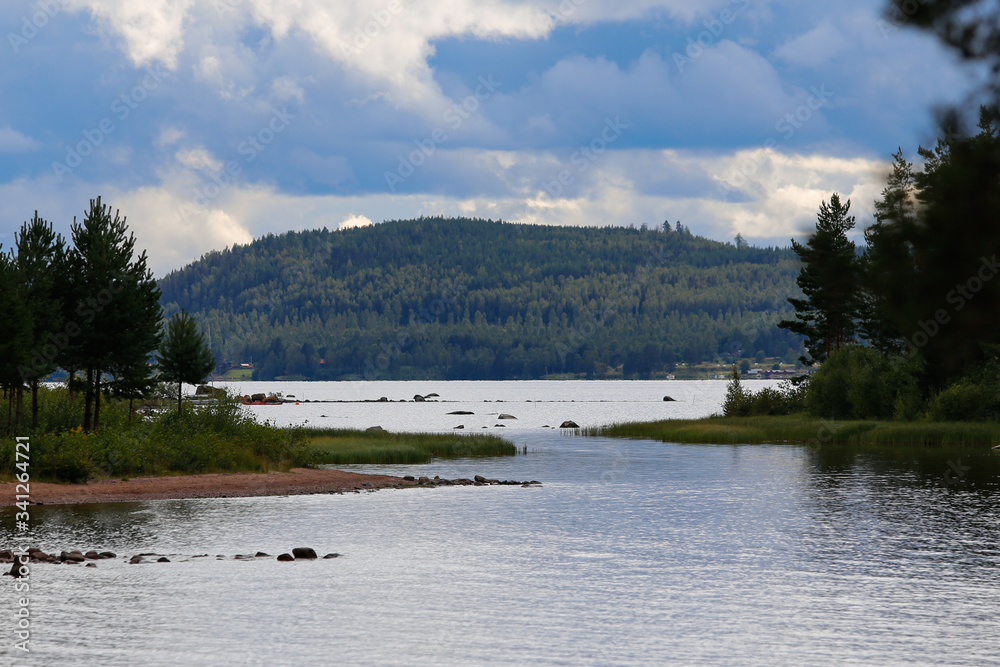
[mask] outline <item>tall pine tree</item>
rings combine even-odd
[[[839,349],[855,337],[862,304],[860,265],[854,242],[846,235],[855,226],[855,218],[849,214],[850,202],[842,203],[838,193],[833,193],[829,202],[821,202],[815,231],[804,246],[792,239],[793,248],[803,264],[796,282],[804,294],[804,299],[788,298],[796,311],[795,320],[783,320],[778,326],[805,337],[805,345],[810,357],[801,357],[803,363],[810,364],[823,361],[834,351]]]

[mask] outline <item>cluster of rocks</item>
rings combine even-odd
[[[59,555],[49,554],[36,547],[27,549],[28,562],[32,564],[42,563],[55,564],[77,564],[85,562],[116,558],[116,554],[109,551],[99,552],[92,550],[85,552],[80,550],[62,551]],[[4,574],[16,577],[20,576],[20,568],[22,564],[16,554],[10,550],[2,550],[0,554],[0,563],[13,563],[11,570]],[[96,567],[94,562],[87,562],[87,567]]]
[[[407,475],[402,478],[407,481],[415,482],[419,486],[448,486],[452,485],[473,486],[500,485],[515,485],[524,487],[541,486],[541,483],[537,481],[524,481],[488,479],[480,475],[475,475],[473,479],[463,478],[452,479],[452,480],[442,478],[438,476],[431,478],[425,476],[417,477],[411,475]]]
[[[86,562],[86,567],[97,567],[93,561],[118,558],[116,554],[110,551],[98,552],[93,550],[85,552],[78,550],[61,552],[59,556],[46,553],[38,548],[33,547],[27,550],[29,564],[45,563],[50,564],[77,564]],[[314,560],[319,557],[314,549],[306,547],[293,548],[291,553],[283,553],[276,557],[276,561]],[[0,563],[13,563],[12,568],[2,576],[22,577],[20,570],[22,563],[12,550],[0,550]],[[128,559],[128,564],[161,563],[168,563],[172,561],[165,555],[152,552],[148,552],[135,555]],[[259,551],[252,555],[236,554],[234,560],[253,560],[263,558],[271,558],[270,554]],[[331,559],[341,557],[340,553],[327,553],[322,559]],[[208,554],[189,557],[193,559],[208,558]],[[227,556],[217,555],[216,560],[225,560]],[[182,560],[188,560],[187,556],[181,556]]]

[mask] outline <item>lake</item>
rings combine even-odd
[[[570,418],[583,425],[628,419],[701,416],[719,410],[725,382],[243,383],[248,392],[277,390],[313,400],[407,399],[437,392],[442,403],[320,403],[254,408],[275,422],[448,431],[463,420],[467,430],[502,432],[529,453],[504,459],[437,461],[423,465],[351,467],[370,472],[540,480],[543,487],[450,487],[294,497],[195,500],[32,508],[33,543],[48,551],[74,548],[166,554],[173,562],[129,565],[121,558],[89,568],[34,565],[31,582],[32,654],[14,653],[14,595],[10,579],[4,579],[1,656],[19,665],[147,665],[773,665],[1000,664],[996,643],[1000,602],[1000,455],[987,449],[687,445],[583,437],[542,427]],[[343,555],[336,559],[286,563],[232,558],[261,550],[274,555],[300,545]],[[4,509],[3,541],[12,543],[13,515]],[[504,430],[494,427],[499,412],[515,415]],[[458,417],[445,414],[461,408],[477,414]]]

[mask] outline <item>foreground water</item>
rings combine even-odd
[[[1000,457],[990,450],[686,445],[584,438],[521,426],[506,433],[530,452],[519,457],[358,470],[541,480],[544,487],[452,487],[304,497],[167,501],[113,505],[31,508],[35,542],[44,549],[93,548],[129,555],[149,550],[170,555],[172,563],[137,565],[102,560],[95,569],[35,565],[31,578],[32,652],[26,659],[13,651],[14,593],[4,578],[0,655],[26,665],[392,665],[928,664],[997,665],[996,636],[1000,586],[998,519]],[[275,555],[296,546],[344,554],[341,558],[311,562],[235,561],[232,556],[262,550]],[[2,540],[10,544],[13,516],[4,514]],[[383,406],[383,423],[395,417]]]

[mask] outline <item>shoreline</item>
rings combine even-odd
[[[393,476],[358,473],[327,469],[294,468],[287,472],[247,473],[214,473],[153,477],[137,477],[127,480],[103,479],[82,484],[30,482],[30,504],[35,505],[61,505],[179,499],[222,498],[319,494],[416,486],[416,483]],[[2,497],[14,498],[17,482],[1,482],[0,487]]]

